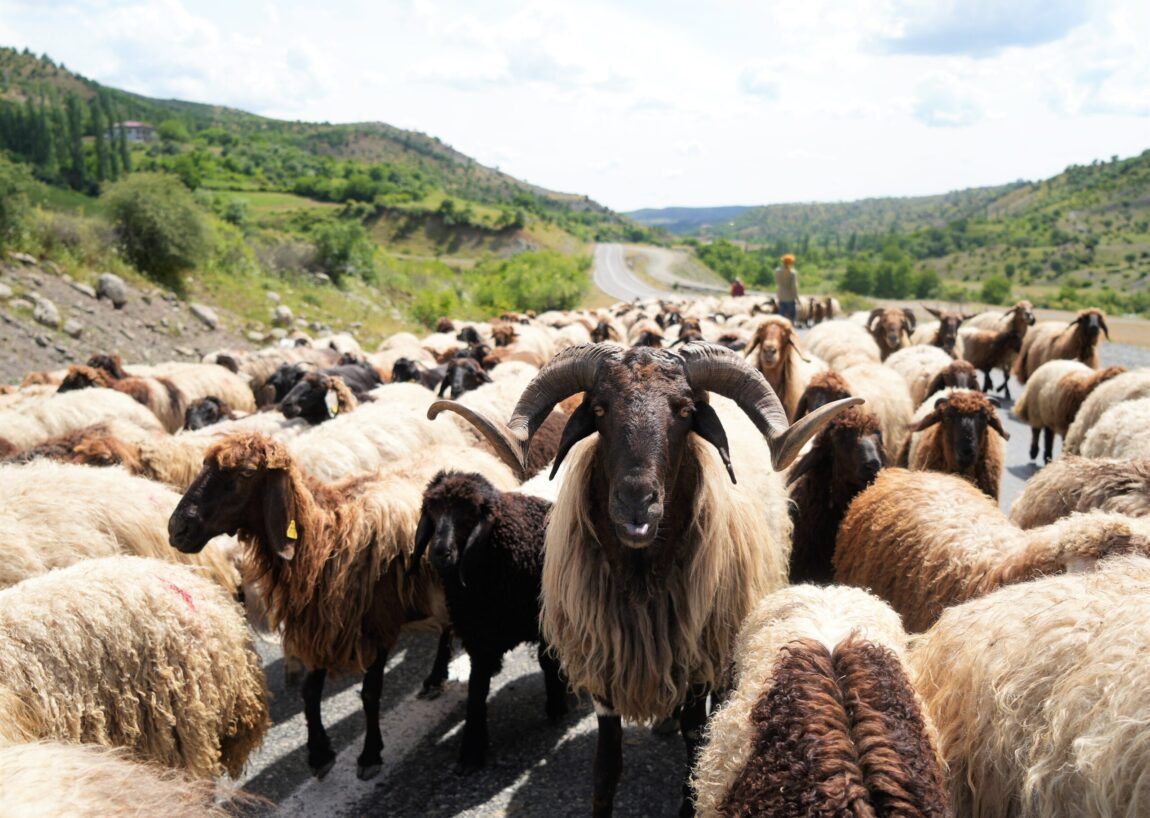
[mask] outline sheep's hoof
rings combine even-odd
[[[419,693],[416,694],[418,699],[432,700],[436,699],[442,695],[444,688],[442,683],[436,684],[425,684]]]
[[[357,778],[362,781],[370,780],[379,774],[382,768],[382,762],[364,765],[363,763],[357,764]]]
[[[654,725],[651,729],[654,734],[662,736],[670,736],[680,733],[680,722],[677,716],[671,716]]]
[[[327,761],[316,764],[309,763],[313,776],[318,780],[323,780],[333,767],[336,759],[334,753]]]

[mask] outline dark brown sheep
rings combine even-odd
[[[916,326],[916,319],[913,310],[909,308],[879,308],[872,309],[866,325],[879,347],[883,361],[892,353],[908,345]]]
[[[187,430],[197,430],[235,417],[231,408],[227,403],[215,396],[209,396],[191,402],[185,411],[184,424],[183,428]]]
[[[1067,324],[1060,321],[1044,321],[1037,324],[1026,334],[1012,372],[1024,385],[1032,373],[1048,360],[1057,359],[1077,360],[1097,370],[1099,364],[1097,346],[1102,335],[1109,336],[1104,313],[1100,310],[1091,308],[1080,311],[1076,318]]]
[[[968,390],[954,390],[935,401],[932,408],[920,407],[917,423],[913,425],[898,459],[898,465],[919,471],[937,471],[955,474],[968,480],[990,497],[997,500],[1005,455],[1004,441],[1009,439],[1008,433],[1003,429],[996,408],[986,396],[979,392]]]
[[[790,559],[789,578],[791,583],[810,582],[824,584],[833,582],[833,549],[838,527],[852,499],[870,484],[887,463],[878,418],[862,408],[851,408],[834,418],[815,438],[810,449],[792,468],[788,476],[791,517],[794,523],[794,538]]]

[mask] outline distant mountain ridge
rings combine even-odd
[[[953,191],[945,194],[920,197],[884,197],[845,202],[792,203],[760,206],[738,206],[697,208],[676,207],[630,211],[624,214],[643,225],[662,228],[677,234],[704,237],[720,237],[760,242],[777,240],[794,241],[806,236],[835,236],[845,241],[852,234],[872,234],[942,226],[956,219],[987,216],[995,202],[1028,183],[1019,181],[1010,184]]]

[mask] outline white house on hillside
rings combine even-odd
[[[117,135],[120,128],[125,129],[125,135],[127,140],[136,142],[149,141],[153,139],[155,135],[155,130],[152,125],[144,122],[136,121],[125,121],[118,123],[114,123],[112,127],[112,134]]]

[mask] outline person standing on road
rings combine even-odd
[[[778,309],[778,314],[788,318],[793,324],[796,319],[796,311],[798,296],[798,289],[797,272],[794,268],[795,257],[789,253],[781,257],[781,266],[777,267],[775,271],[777,289]]]
[[[745,288],[740,278],[736,277],[733,282],[731,288],[731,297],[739,297],[745,295]]]

